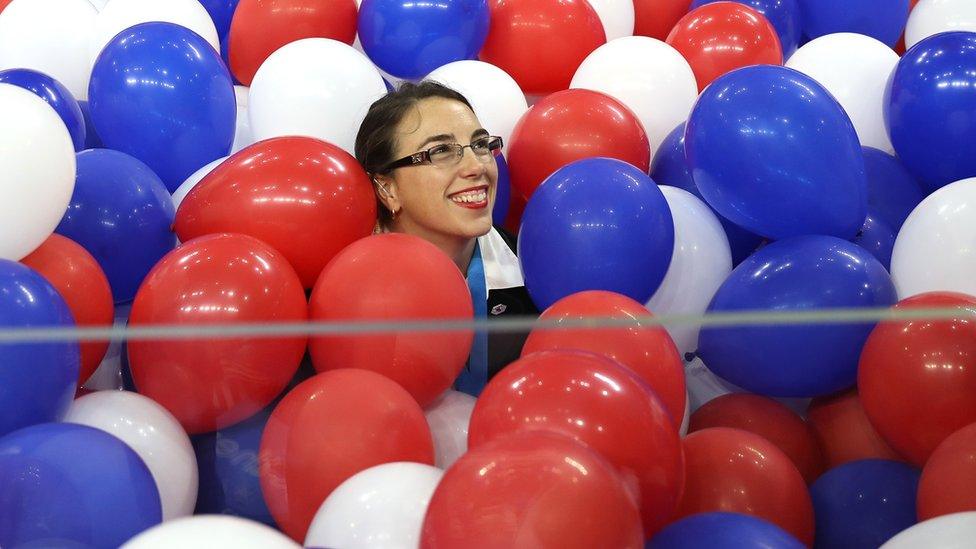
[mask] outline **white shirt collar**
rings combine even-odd
[[[517,257],[511,250],[506,242],[493,226],[488,233],[478,238],[478,242],[484,266],[487,290],[512,288],[524,286],[524,281],[520,265]]]

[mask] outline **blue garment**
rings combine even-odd
[[[488,381],[488,339],[486,331],[476,331],[470,356],[464,370],[461,373],[455,383],[455,388],[459,391],[478,397]],[[474,313],[474,319],[487,319],[487,290],[484,265],[479,243],[476,244],[466,277],[473,301]]]

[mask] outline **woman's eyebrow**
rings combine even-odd
[[[428,144],[433,142],[444,141],[456,141],[456,137],[452,134],[440,134],[432,136],[425,139],[422,143],[417,146],[418,149],[422,149],[424,147]]]
[[[484,128],[480,128],[480,129],[474,131],[471,135],[472,140],[478,137],[490,135],[488,131]]]

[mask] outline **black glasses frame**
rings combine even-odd
[[[432,163],[430,155],[432,150],[446,145],[443,143],[434,146],[426,150],[421,151],[391,162],[384,166],[379,173],[387,173],[398,168]],[[503,147],[503,141],[501,137],[497,136],[486,136],[475,140],[488,139],[487,145],[489,152],[497,151]],[[465,145],[461,145],[457,143],[447,145],[452,145],[455,149],[459,161],[463,156],[464,149],[473,147],[473,144]]]

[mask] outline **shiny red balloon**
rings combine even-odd
[[[679,428],[683,419],[687,396],[683,362],[669,334],[659,326],[649,326],[645,324],[632,327],[589,329],[533,329],[523,346],[522,357],[536,351],[577,349],[604,355],[615,360],[635,373],[651,387],[670,413],[675,428]],[[541,314],[540,320],[561,324],[581,321],[587,318],[602,318],[620,320],[631,320],[651,314],[644,306],[628,297],[609,291],[584,291],[566,297],[556,302]]]
[[[865,459],[882,459],[900,461],[904,461],[879,435],[868,419],[856,390],[852,390],[841,394],[813,399],[807,411],[807,419],[815,434],[824,455],[826,468],[828,470],[849,462]]]
[[[615,361],[604,356],[581,351],[544,351],[523,357],[506,367],[491,380],[477,401],[469,425],[469,448],[474,449],[508,434],[521,431],[548,430],[560,432],[588,445],[617,467],[627,484],[639,494],[645,535],[649,537],[665,524],[675,509],[685,479],[679,434],[665,406],[640,378]]]
[[[589,549],[594,547],[643,548],[643,534],[638,507],[611,465],[597,453],[565,436],[549,432],[525,432],[504,437],[466,453],[446,472],[431,499],[423,525],[420,547],[427,549],[472,547],[540,547]]]
[[[782,404],[767,397],[742,393],[743,394],[727,394],[711,400],[697,410],[690,416],[689,433],[716,427],[724,427],[738,429],[761,436],[773,444],[789,457],[808,484],[812,483],[824,470],[823,456],[811,427],[797,414]]]
[[[468,320],[473,319],[473,303],[465,279],[454,262],[437,247],[423,239],[407,234],[390,233],[367,237],[354,243],[341,252],[323,271],[311,294],[310,315],[314,321],[333,322]],[[380,373],[399,383],[424,407],[452,385],[463,368],[470,353],[473,336],[472,331],[434,332],[427,331],[314,337],[310,342],[312,362],[319,372],[339,368],[360,368]]]
[[[63,297],[79,327],[111,327],[114,315],[114,304],[109,283],[104,272],[92,255],[76,242],[58,234],[53,234],[20,262],[40,273]],[[94,372],[104,357],[109,345],[108,341],[80,341],[80,365],[78,385],[83,385]]]
[[[614,98],[596,91],[581,89],[571,89],[551,94],[538,102],[520,118],[513,130],[506,158],[508,163],[513,188],[527,199],[546,178],[560,168],[576,160],[593,157],[610,157],[628,162],[645,172],[649,170],[650,152],[648,139],[641,123],[632,111]]]
[[[676,23],[689,11],[691,0],[634,0],[635,22],[634,35],[652,37],[664,41]]]
[[[976,421],[976,298],[968,295],[948,292],[932,292],[908,298],[895,305],[895,310],[918,308],[959,308],[959,317],[948,320],[916,320],[879,323],[869,337],[862,351],[858,374],[858,385],[863,406],[872,424],[893,449],[918,466],[924,465],[930,454],[944,439],[957,430]]]
[[[288,43],[302,39],[315,37],[330,38],[352,45],[355,39],[357,28],[358,6],[355,0],[241,0],[235,9],[228,36],[229,67],[238,81],[249,87],[260,65],[275,51]]]
[[[526,94],[535,95],[547,94],[568,88],[574,74],[587,55],[606,42],[604,27],[598,15],[586,0],[495,0],[490,6],[490,26],[486,41],[480,53],[481,60],[499,67],[512,76]]]
[[[814,533],[814,512],[806,483],[788,456],[763,437],[742,430],[726,428],[710,428],[690,434],[683,439],[687,475],[684,494],[674,520],[698,513],[713,512],[732,512],[752,515],[772,522],[808,545],[812,545]]]
[[[976,511],[976,492],[973,488],[976,484],[976,422],[963,428],[946,438],[933,452],[923,468],[917,493],[917,510],[918,520],[922,521],[939,516],[961,512]]]
[[[2,12],[12,1],[13,0],[0,0],[0,12]]]
[[[259,470],[262,493],[272,515],[281,530],[297,541],[303,541],[313,517],[329,494],[343,482],[360,471],[386,463],[405,461],[434,465],[432,437],[423,412],[411,396],[398,385],[385,377],[365,370],[341,369],[316,375],[293,388],[274,409],[264,429],[259,450]]]
[[[255,238],[238,234],[216,234],[191,240],[164,256],[149,273],[136,295],[129,319],[129,326],[176,325],[299,322],[307,321],[307,307],[302,286],[295,272],[281,254]],[[267,406],[286,386],[296,372],[305,350],[305,336],[284,337],[252,337],[158,340],[131,339],[127,344],[130,369],[137,390],[167,408],[190,434],[212,431],[235,424]]]
[[[682,17],[667,37],[666,42],[672,46],[687,60],[695,75],[700,91],[721,75],[736,69],[752,65],[763,64],[779,65],[783,63],[782,47],[775,29],[766,17],[751,7],[735,2],[716,2],[701,6]]]
[[[186,196],[176,213],[175,230],[182,242],[210,233],[231,232],[246,234],[262,240],[282,253],[295,269],[306,288],[311,288],[325,265],[342,249],[351,243],[372,233],[376,219],[376,199],[368,177],[354,157],[335,145],[308,137],[279,137],[255,143],[226,160],[200,181]]]

